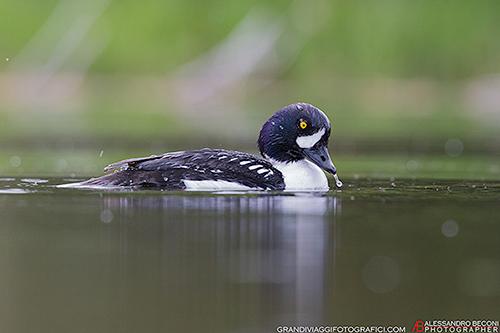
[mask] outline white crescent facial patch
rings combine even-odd
[[[300,148],[310,148],[314,146],[323,136],[325,133],[325,129],[323,128],[317,132],[311,135],[305,136],[301,136],[297,137],[296,142]]]

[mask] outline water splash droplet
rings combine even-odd
[[[9,162],[12,167],[16,168],[21,166],[22,162],[21,158],[18,156],[15,155],[10,157]]]
[[[113,213],[108,209],[104,209],[100,214],[100,218],[103,223],[110,223],[113,219]]]
[[[464,147],[464,146],[461,140],[455,138],[453,139],[448,139],[444,146],[445,152],[448,156],[455,157],[459,156],[463,153]]]
[[[442,234],[446,237],[450,238],[454,237],[458,234],[459,230],[459,227],[456,221],[452,220],[448,220],[442,224],[441,229]]]
[[[332,177],[334,177],[336,185],[339,188],[341,188],[343,185],[342,181],[340,180],[337,174],[336,174]]]

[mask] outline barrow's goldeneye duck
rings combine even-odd
[[[79,183],[80,186],[125,186],[155,188],[170,190],[244,190],[248,189],[267,190],[289,190],[296,191],[329,189],[327,178],[323,170],[332,174],[338,187],[342,186],[328,152],[328,141],[332,127],[327,116],[315,106],[305,103],[295,103],[287,106],[276,112],[262,127],[258,140],[258,146],[262,157],[242,152],[206,148],[198,150],[174,152],[147,157],[124,160],[107,166],[105,170],[108,174]]]

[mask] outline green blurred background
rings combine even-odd
[[[45,0],[2,0],[0,7],[0,175],[56,175],[85,176],[99,174],[104,165],[117,159],[172,150],[210,146],[255,151],[255,142],[260,126],[271,113],[283,106],[298,101],[306,101],[321,107],[331,118],[334,125],[331,150],[340,173],[349,177],[411,177],[499,179],[500,172],[500,1],[339,1],[319,0],[273,1]]]

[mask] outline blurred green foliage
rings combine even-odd
[[[265,10],[277,20],[283,18],[290,22],[292,37],[296,28],[311,26],[319,15],[324,24],[313,33],[294,65],[285,75],[295,79],[319,73],[334,75],[379,75],[409,77],[418,76],[446,79],[459,79],[498,70],[500,59],[500,3],[496,1],[401,1],[393,0],[371,1],[301,1],[253,1],[194,1],[172,0],[167,1],[149,0],[141,1],[122,0],[110,2],[91,32],[89,39],[105,34],[110,36],[109,44],[91,67],[91,71],[111,73],[163,73],[208,49],[227,35],[242,18],[253,8]],[[15,56],[38,30],[59,2],[55,0],[35,1],[3,0],[0,4],[0,12],[3,18],[0,22],[0,49],[3,57]],[[90,9],[98,0],[88,0],[85,5]]]
[[[205,146],[227,147],[234,149],[253,149],[260,126],[271,113],[288,103],[306,101],[318,105],[331,117],[334,128],[332,149],[353,160],[346,165],[347,175],[354,176],[356,170],[363,170],[362,175],[372,175],[369,170],[385,170],[386,174],[409,176],[404,170],[404,158],[373,161],[362,155],[380,150],[382,153],[429,152],[444,154],[444,143],[452,137],[464,142],[464,166],[474,162],[476,152],[491,152],[499,147],[500,109],[495,92],[499,82],[486,80],[500,68],[500,1],[451,1],[340,1],[271,1],[95,0],[2,0],[0,6],[0,146],[5,147],[33,147],[49,157],[50,147],[91,149],[92,154],[82,153],[92,162],[94,151],[130,148],[151,149],[155,152]],[[192,105],[179,103],[173,75],[179,68],[219,45],[254,11],[285,28],[272,55],[286,64],[267,67],[218,94],[218,104]],[[69,82],[78,81],[74,91],[51,104],[50,93],[33,89],[40,96],[23,98],[24,86],[33,83],[31,75],[58,58],[58,45],[77,19],[92,24],[54,75],[56,93]],[[18,59],[36,38],[50,27],[51,18],[60,10],[70,12],[43,41],[24,63]],[[83,163],[79,153],[68,150],[76,159],[69,169],[91,175],[101,169],[92,167],[94,162]],[[53,156],[54,160],[39,170],[28,167],[27,171],[49,171],[59,157]],[[15,149],[4,155],[4,172],[12,172],[6,156],[15,155]],[[420,175],[437,175],[439,168],[425,167]],[[88,52],[96,52],[86,66],[80,64]],[[453,176],[472,177],[475,171],[467,172],[462,169]],[[494,177],[497,173],[483,170],[482,175]],[[69,44],[79,36],[68,35]],[[252,51],[253,45],[245,45],[245,50]],[[47,94],[49,103],[41,100]]]

